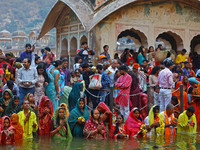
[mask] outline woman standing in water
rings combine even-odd
[[[85,123],[85,121],[87,121],[90,117],[90,112],[89,112],[87,107],[85,103],[85,100],[82,98],[78,99],[78,100],[75,108],[70,112],[69,118],[68,122],[69,121],[70,128],[72,132],[73,137],[83,137],[83,131]]]
[[[47,69],[47,74],[49,78],[49,83],[47,87],[46,88],[46,94],[52,102],[53,104],[53,110],[54,112],[59,105],[58,102],[58,98],[60,98],[60,90],[59,86],[61,81],[59,80],[61,79],[60,70],[62,66],[62,62],[59,60],[56,61],[52,63],[54,64],[52,65],[48,68]]]
[[[130,136],[132,137],[136,136],[134,137],[141,137],[146,135],[146,133],[144,132],[142,132],[141,127],[144,126],[144,122],[143,124],[142,119],[140,114],[140,110],[137,108],[133,108],[129,114],[129,115],[125,123],[126,126]],[[145,127],[144,130],[145,132]]]
[[[54,139],[61,140],[65,140],[69,138],[72,138],[71,132],[69,126],[69,125],[66,118],[64,109],[60,107],[58,107],[55,111],[52,118],[51,123],[51,134],[53,138]]]
[[[106,130],[104,125],[102,121],[101,122],[100,113],[96,108],[94,111],[92,110],[90,119],[87,121],[86,122],[83,133],[85,134],[83,135],[87,138],[96,139],[106,139]]]
[[[15,131],[15,140],[18,141],[22,141],[23,135],[23,128],[21,124],[19,122],[19,118],[18,114],[14,113],[15,114],[12,114],[11,118],[10,118],[12,126],[14,127]]]
[[[15,128],[14,130],[13,126],[11,126],[10,118],[8,116],[4,116],[2,119],[2,126],[0,130],[1,131],[0,134],[0,144],[12,145],[15,144]]]
[[[117,117],[117,122],[111,126],[110,133],[110,138],[119,139],[129,138],[127,127],[124,122],[124,118],[123,115],[119,114]]]
[[[53,115],[53,107],[52,103],[48,97],[47,96],[43,96],[39,105],[39,135],[50,135],[50,130],[51,118]]]

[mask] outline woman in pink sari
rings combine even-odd
[[[11,122],[9,117],[8,116],[4,116],[2,119],[2,126],[0,130],[0,144],[8,145],[12,145],[15,144],[15,130],[13,126],[11,126]]]
[[[125,125],[126,125],[130,136],[132,137],[136,136],[137,137],[141,137],[143,136],[143,132],[142,134],[141,129],[142,125],[144,125],[140,116],[140,110],[137,108],[133,108],[129,114],[129,115],[125,123]]]
[[[51,119],[53,115],[53,105],[51,101],[47,96],[43,96],[39,105],[39,135],[50,135],[50,129]]]

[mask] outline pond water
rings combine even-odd
[[[72,140],[62,141],[54,141],[49,138],[42,137],[36,138],[33,140],[24,140],[23,143],[18,143],[14,146],[0,146],[0,150],[30,150],[34,149],[34,150],[38,149],[43,150],[92,150],[127,150],[136,149],[149,150],[147,149],[154,150],[163,150],[161,149],[168,150],[180,149],[182,150],[191,149],[196,150],[200,149],[200,133],[194,135],[178,134],[175,138],[171,137],[172,138],[159,137],[145,138],[146,139],[140,138],[141,139],[123,140],[113,140],[109,139],[105,140],[97,140],[81,139],[73,138]]]

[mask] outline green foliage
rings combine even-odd
[[[15,0],[17,1],[9,0],[3,0],[5,1],[0,0],[0,18],[1,22],[0,25],[0,29],[5,29],[11,32],[18,30],[24,30],[28,32],[29,32],[31,28],[35,27],[38,24],[42,24],[46,17],[47,17],[48,13],[53,6],[54,4],[57,0]],[[6,23],[2,23],[5,21],[6,19]]]

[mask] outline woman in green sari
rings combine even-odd
[[[51,123],[51,134],[53,139],[58,140],[68,140],[66,139],[72,138],[72,137],[69,125],[67,121],[64,109],[60,107],[58,107],[55,111],[52,118]]]
[[[11,90],[10,89],[6,89],[3,93],[1,98],[0,99],[0,117],[2,117],[6,115],[10,115],[6,113],[7,111],[7,107],[9,110],[8,106],[11,100],[12,102],[13,100],[13,95]]]
[[[78,99],[76,106],[70,113],[68,121],[69,121],[70,128],[72,132],[73,137],[83,137],[83,131],[85,124],[85,123],[90,117],[90,112],[89,112],[87,107],[85,103],[85,100],[83,98],[79,98],[81,99]]]

